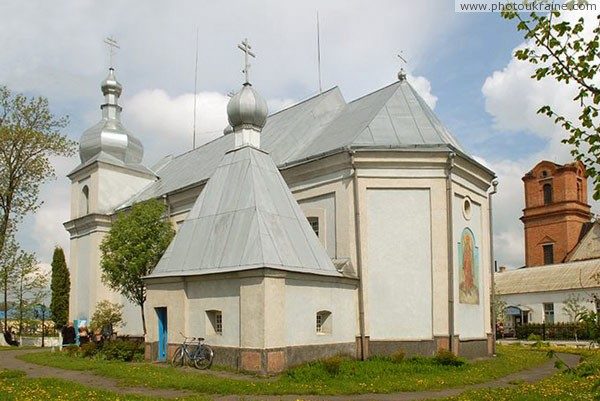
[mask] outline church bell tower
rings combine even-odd
[[[68,176],[71,181],[71,219],[63,225],[70,234],[70,261],[69,265],[71,277],[70,320],[89,320],[98,301],[105,300],[122,303],[120,296],[107,288],[101,283],[100,254],[99,247],[102,240],[111,227],[115,209],[121,206],[144,187],[156,179],[155,174],[142,164],[143,154],[142,143],[125,129],[120,120],[122,108],[117,102],[122,92],[122,85],[117,81],[114,69],[110,67],[108,75],[101,83],[101,89],[105,99],[101,106],[102,114],[101,120],[81,135],[79,151],[81,162]]]
[[[522,178],[525,191],[525,207],[521,219],[524,224],[526,267],[554,264],[563,262],[566,256],[577,244],[584,224],[590,222],[591,216],[591,209],[587,202],[587,179],[583,163],[577,162],[561,165],[547,161],[543,161],[538,164]]]

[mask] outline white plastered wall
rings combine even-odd
[[[188,303],[185,297],[185,293],[183,280],[179,279],[156,281],[147,284],[148,293],[147,300],[145,304],[145,311],[147,330],[146,342],[154,342],[158,341],[158,317],[156,312],[156,308],[163,307],[167,307],[167,335],[169,343],[179,343],[184,340],[179,333],[181,332],[185,335],[192,336],[198,335],[186,331],[185,318],[188,308]]]
[[[487,195],[473,186],[460,177],[453,176],[453,235],[454,277],[455,333],[461,340],[476,339],[484,339],[491,330],[490,321],[490,247],[489,224],[489,207]],[[478,265],[477,284],[479,295],[479,303],[473,304],[460,302],[460,269],[461,263],[458,244],[461,240],[461,236],[465,228],[469,228],[474,235],[478,256]],[[465,213],[465,202],[467,198],[470,205],[470,211]]]
[[[595,311],[595,304],[592,300],[592,293],[596,292],[589,289],[572,289],[574,290],[541,292],[522,294],[500,295],[496,297],[505,302],[507,307],[514,306],[518,307],[525,311],[529,311],[529,323],[544,323],[544,314],[543,303],[554,303],[554,322],[559,323],[570,322],[571,320],[569,316],[564,309],[565,302],[569,296],[578,296],[580,300],[579,305],[591,311]]]
[[[368,245],[368,300],[369,334],[372,340],[395,339],[431,339],[433,335],[433,321],[432,266],[431,259],[432,249],[431,226],[431,196],[429,188],[371,188],[366,193]]]
[[[319,281],[316,276],[309,280],[300,278],[290,278],[286,279],[285,308],[286,323],[285,336],[285,343],[291,346],[298,345],[354,342],[358,331],[358,326],[356,314],[356,290],[354,285],[350,284],[336,283],[329,280]],[[330,311],[330,332],[316,333],[316,314],[321,311]]]

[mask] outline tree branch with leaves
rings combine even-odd
[[[576,90],[576,94],[572,101],[576,103],[579,113],[576,120],[568,117],[551,105],[542,105],[537,112],[552,118],[555,124],[560,125],[569,135],[561,141],[571,146],[573,156],[585,164],[588,177],[592,178],[594,187],[593,196],[595,200],[600,200],[600,122],[599,115],[600,93],[598,74],[600,67],[599,39],[600,31],[600,15],[592,13],[573,22],[561,18],[561,11],[554,10],[546,14],[531,13],[525,14],[509,11],[501,13],[504,18],[517,21],[517,30],[524,33],[524,39],[528,41],[525,47],[517,50],[514,55],[518,60],[525,61],[535,66],[535,72],[531,77],[536,80],[553,79],[566,85],[572,85]],[[587,2],[572,0],[566,3],[572,7]],[[536,0],[532,3],[547,3],[547,1]]]
[[[68,117],[57,118],[50,112],[48,100],[42,97],[29,98],[21,94],[12,94],[7,87],[0,87],[0,255],[17,226],[24,216],[37,210],[40,204],[38,197],[41,184],[55,175],[54,169],[50,161],[50,156],[71,156],[75,153],[76,143],[60,133],[68,123]]]

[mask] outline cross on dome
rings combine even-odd
[[[248,72],[250,65],[248,61],[248,56],[254,57],[255,59],[255,54],[250,51],[251,47],[248,42],[248,38],[246,38],[240,43],[242,44],[238,44],[238,48],[244,52],[244,68],[242,71],[245,75],[245,83],[249,83]]]
[[[108,45],[109,49],[109,67],[112,68],[113,66],[113,58],[116,52],[116,49],[120,49],[120,47],[118,43],[114,37],[110,36],[104,40],[104,44]]]

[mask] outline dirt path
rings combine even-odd
[[[535,368],[523,371],[492,381],[459,388],[433,391],[395,393],[389,394],[374,394],[331,396],[292,395],[276,396],[239,396],[235,395],[221,396],[216,395],[211,397],[216,401],[280,401],[294,401],[298,400],[315,401],[405,401],[442,398],[459,394],[467,390],[485,388],[496,388],[508,386],[515,382],[536,382],[555,374],[554,361],[552,360]],[[135,394],[158,398],[172,398],[199,395],[193,392],[170,389],[157,389],[142,387],[122,387],[117,384],[117,380],[96,375],[90,372],[82,371],[73,371],[32,364],[19,360],[16,356],[41,350],[26,350],[4,351],[0,352],[0,368],[20,370],[26,372],[28,377],[34,378],[45,377],[54,377],[76,382],[87,386],[99,388],[119,393]],[[579,360],[579,355],[560,354],[561,358],[570,366],[576,365]]]

